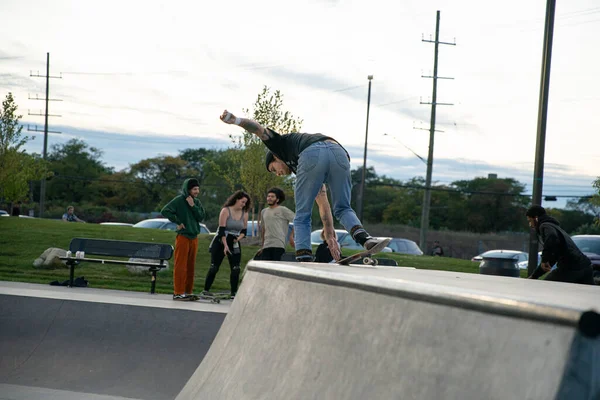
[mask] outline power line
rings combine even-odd
[[[531,198],[532,194],[530,194],[484,191],[475,191],[463,190],[445,187],[435,186],[431,186],[430,191],[446,192],[459,194],[480,195],[510,196],[513,197],[524,197]],[[369,186],[383,186],[423,190],[427,189],[427,187],[421,185],[399,184],[376,182],[369,182]],[[584,198],[593,196],[593,194],[583,195],[564,195],[544,194],[543,197],[572,198]]]

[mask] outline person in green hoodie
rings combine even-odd
[[[168,204],[163,207],[161,214],[177,225],[177,234],[175,244],[173,273],[174,289],[173,300],[191,301],[199,298],[193,294],[195,265],[198,245],[198,240],[197,236],[200,231],[199,223],[205,218],[205,212],[200,202],[197,198],[199,194],[199,183],[197,179],[193,178],[189,178],[182,183],[181,194],[172,199]]]

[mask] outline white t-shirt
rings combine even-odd
[[[263,248],[285,248],[286,239],[288,234],[289,223],[294,221],[295,213],[284,206],[279,206],[274,208],[270,208],[263,209],[262,214],[261,223],[264,228],[264,243]]]

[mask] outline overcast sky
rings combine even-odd
[[[105,163],[120,170],[142,159],[193,147],[224,148],[239,128],[223,124],[218,118],[224,107],[237,114],[252,105],[263,84],[283,92],[286,109],[304,119],[303,132],[321,132],[340,140],[351,152],[354,166],[362,165],[366,118],[368,75],[373,75],[369,132],[368,161],[378,173],[402,179],[425,175],[425,165],[412,152],[427,158],[429,132],[413,128],[429,128],[430,106],[419,104],[431,100],[432,81],[420,76],[432,74],[434,46],[421,40],[434,38],[436,9],[441,11],[440,41],[456,42],[456,46],[440,46],[438,75],[455,79],[438,81],[438,101],[455,105],[438,107],[436,133],[433,180],[443,183],[496,173],[501,177],[514,177],[531,187],[536,137],[544,20],[546,0],[492,2],[472,0],[434,1],[335,0],[305,1],[268,0],[215,2],[197,1],[79,1],[3,0],[0,4],[0,97],[12,90],[25,122],[43,128],[43,118],[26,114],[43,112],[44,101],[28,100],[32,96],[44,97],[45,79],[30,77],[30,73],[45,75],[46,51],[51,53],[51,75],[63,78],[50,80],[51,97],[64,100],[50,103],[50,113],[63,115],[50,119],[50,129],[64,132],[49,138],[50,146],[77,137],[105,151]],[[596,115],[600,105],[597,40],[600,35],[600,5],[594,0],[558,1],[555,27],[546,150],[544,194],[579,195],[592,193],[591,181],[599,175],[600,145],[600,123]],[[27,149],[41,153],[44,138],[38,136]]]

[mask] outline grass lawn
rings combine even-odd
[[[135,228],[124,226],[109,226],[94,224],[68,223],[58,220],[3,217],[0,221],[0,280],[48,284],[53,280],[63,281],[68,279],[69,275],[68,269],[47,270],[34,268],[32,262],[50,247],[68,248],[70,241],[73,237],[84,237],[174,244],[176,233],[169,231]],[[90,287],[138,291],[149,291],[151,278],[130,273],[123,265],[105,265],[94,263],[83,263],[75,270],[75,276],[84,276],[89,282]],[[413,256],[392,254],[388,257],[396,259],[399,265],[424,269],[432,269],[474,273],[478,273],[478,264],[465,260],[424,256]],[[195,273],[195,291],[199,292],[203,287],[203,283],[210,264],[209,244],[212,237],[207,235],[199,235],[199,245]],[[156,288],[157,293],[173,293],[172,270],[172,260],[170,260],[170,269],[158,273]],[[226,259],[221,267],[212,289],[216,291],[229,291],[229,266]],[[242,265],[244,266],[259,248],[254,246],[244,246],[242,252]]]

